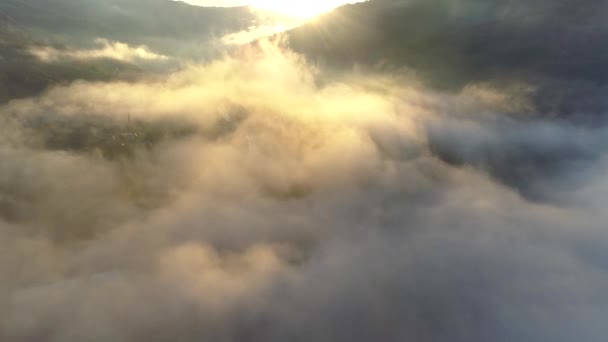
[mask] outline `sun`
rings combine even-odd
[[[302,19],[310,19],[327,12],[341,5],[352,2],[356,2],[358,1],[338,0],[291,0],[293,1],[285,0],[251,0],[251,6],[280,13]]]

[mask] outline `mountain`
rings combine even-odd
[[[196,49],[201,50],[209,43],[210,39],[246,29],[257,24],[257,15],[248,7],[234,7],[230,8],[193,6],[182,2],[167,0],[4,0],[0,2],[0,19],[10,20],[11,25],[24,29],[38,37],[44,37],[55,42],[68,43],[72,46],[90,46],[97,37],[124,42],[135,45],[146,45],[162,53],[186,53]]]
[[[602,19],[608,12],[608,3],[595,0],[535,0],[531,1],[517,0],[372,0],[367,2],[344,6],[303,26],[288,32],[288,40],[291,47],[319,63],[333,67],[349,68],[356,64],[387,70],[393,70],[404,67],[410,68],[429,83],[444,87],[459,87],[469,82],[490,79],[544,77],[604,82],[608,79],[608,46],[604,43],[608,38],[608,28]]]
[[[199,7],[172,0],[1,0],[0,5],[0,103],[16,98],[35,95],[54,85],[67,83],[77,80],[106,81],[115,80],[132,80],[156,70],[157,66],[142,69],[141,63],[114,57],[111,52],[94,54],[112,48],[119,52],[139,53],[137,49],[145,46],[148,52],[166,56],[177,65],[182,58],[191,59],[210,58],[217,50],[218,38],[228,34],[242,31],[258,24],[258,18],[261,13],[269,20],[281,20],[280,16],[267,13],[254,12],[250,7],[221,8],[217,7]],[[58,57],[43,61],[32,54],[32,48],[51,49]],[[84,51],[87,58],[68,58]],[[114,46],[115,42],[120,42],[128,45]]]
[[[106,81],[115,80],[132,80],[143,75],[143,71],[135,65],[111,59],[72,60],[42,61],[27,52],[29,48],[44,44],[24,32],[0,29],[0,104],[12,99],[35,95],[54,85],[67,83],[77,80]]]
[[[72,35],[76,33],[84,36],[91,35],[112,39],[122,39],[126,37],[157,36],[176,37],[188,37],[206,35],[213,33],[220,34],[244,29],[254,21],[255,17],[248,7],[239,7],[225,8],[192,6],[182,2],[167,0],[40,0],[4,0],[0,5],[0,11],[18,24],[60,34]]]

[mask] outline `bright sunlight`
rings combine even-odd
[[[310,19],[329,11],[339,6],[349,3],[359,2],[361,1],[335,0],[305,0],[295,1],[273,0],[252,0],[251,5],[258,8],[273,11],[292,16],[304,19]]]
[[[225,7],[249,5],[261,9],[271,11],[301,19],[310,19],[322,14],[342,5],[353,3],[367,1],[365,0],[294,0],[290,1],[286,0],[183,0],[187,3],[200,6],[214,6]]]

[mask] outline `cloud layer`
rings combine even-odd
[[[267,44],[260,50],[250,50],[203,65],[194,65],[162,81],[98,83],[79,82],[53,89],[39,97],[14,101],[0,109],[0,254],[0,339],[10,341],[131,341],[135,340],[236,341],[515,341],[603,341],[606,334],[605,313],[608,308],[608,235],[605,231],[607,125],[600,121],[592,128],[576,121],[558,120],[542,114],[534,87],[497,88],[487,84],[472,84],[455,94],[425,89],[415,80],[357,73],[331,81],[296,55]]]

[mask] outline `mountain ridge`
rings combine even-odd
[[[402,67],[410,67],[432,83],[455,86],[498,76],[520,77],[518,75],[590,80],[594,82],[605,82],[608,78],[608,68],[603,68],[608,60],[608,49],[602,42],[608,39],[608,29],[596,12],[607,13],[608,5],[589,6],[597,1],[585,0],[587,7],[571,0],[561,0],[549,6],[543,1],[524,2],[520,1],[485,2],[480,0],[460,1],[432,0],[372,0],[341,7],[311,22],[286,33],[289,46],[315,62],[339,68],[349,68],[356,64],[392,70]]]

